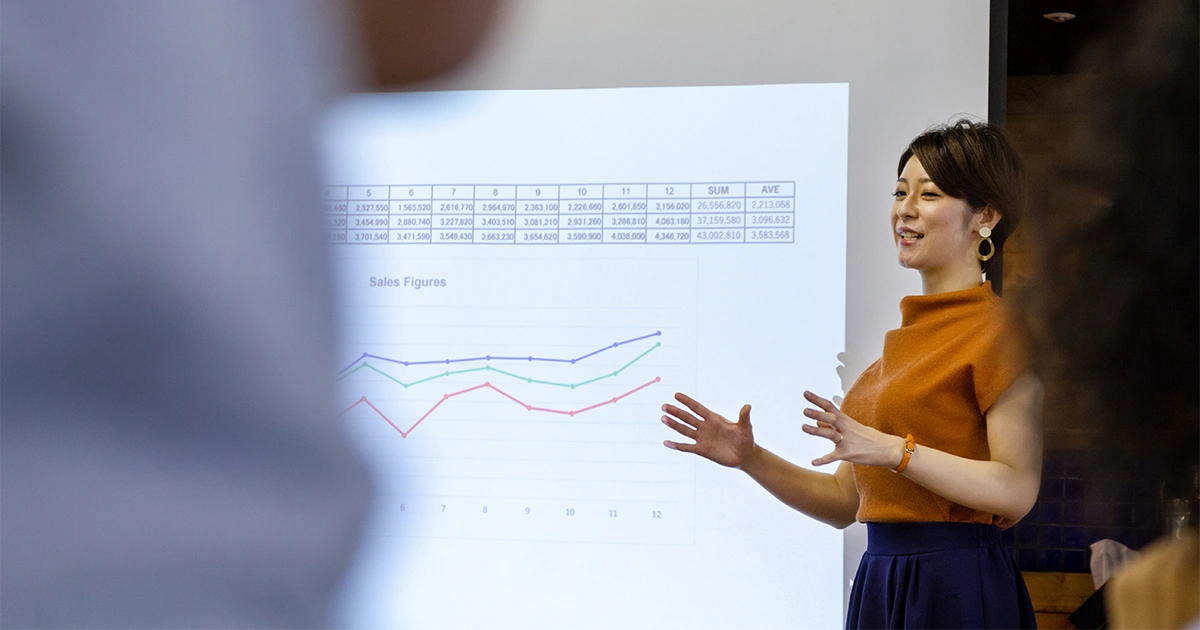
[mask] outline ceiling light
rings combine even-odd
[[[1043,17],[1057,23],[1062,23],[1074,19],[1077,15],[1066,12],[1051,12],[1043,15]]]

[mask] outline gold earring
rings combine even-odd
[[[990,237],[992,232],[990,227],[986,226],[982,226],[979,231],[980,236],[983,238],[977,247],[976,256],[981,261],[986,261],[990,259],[994,256],[996,250],[993,242]],[[987,244],[987,253],[985,254],[980,251],[980,247],[985,243]]]

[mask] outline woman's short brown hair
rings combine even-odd
[[[897,173],[899,178],[910,158],[916,156],[931,179],[946,194],[966,201],[974,212],[980,212],[989,205],[1003,217],[992,231],[991,238],[997,251],[1001,250],[1005,241],[1019,223],[1024,210],[1026,195],[1025,179],[1019,158],[1001,129],[987,123],[961,119],[947,125],[934,127],[913,139],[900,158]],[[981,266],[986,273],[991,261],[982,261]]]

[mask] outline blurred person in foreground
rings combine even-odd
[[[444,72],[469,54],[493,14],[493,0],[331,3],[308,1],[42,2],[11,0],[3,4],[0,59],[0,253],[0,627],[320,627],[328,624],[332,597],[357,543],[370,493],[366,471],[336,430],[332,397],[333,333],[330,274],[317,204],[313,127],[324,106],[341,91],[407,83]]]
[[[1066,410],[1063,416],[1047,414],[1046,425],[1077,429],[1090,437],[1089,454],[1095,478],[1134,460],[1164,463],[1163,498],[1191,506],[1190,526],[1179,528],[1143,550],[1140,559],[1120,568],[1105,588],[1107,616],[1112,628],[1200,628],[1200,560],[1195,515],[1200,427],[1200,294],[1200,127],[1200,82],[1197,2],[1166,0],[1138,5],[1116,35],[1089,52],[1079,87],[1069,96],[1082,112],[1049,173],[1037,189],[1028,219],[1038,267],[1020,297],[1034,341],[1036,367],[1046,385],[1046,409]]]

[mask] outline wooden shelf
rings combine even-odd
[[[1095,592],[1092,576],[1088,573],[1036,572],[1025,571],[1023,576],[1029,591],[1039,628],[1046,630],[1075,628],[1067,618]]]

